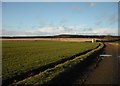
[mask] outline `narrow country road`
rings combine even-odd
[[[88,84],[102,84],[106,85],[104,84],[113,85],[117,85],[119,84],[120,86],[120,73],[119,75],[120,69],[120,45],[118,48],[118,45],[109,43],[105,43],[106,47],[101,51],[103,52],[100,52],[98,56],[94,57],[94,59],[88,62],[91,62],[86,64],[82,64],[82,66],[78,66],[76,69],[72,69],[72,71],[68,73],[68,72],[64,75],[60,77],[57,78],[57,80],[53,81],[52,85],[53,84],[57,84],[57,86],[67,85],[72,86],[80,86]],[[101,57],[100,56],[101,54],[107,56]]]
[[[103,59],[99,64],[99,65],[95,70],[90,73],[84,84],[115,84],[119,85],[118,84],[120,85],[120,77],[119,72],[120,74],[119,70],[120,72],[120,63],[119,65],[120,59],[120,48],[119,50],[120,46],[119,48],[118,45],[113,44],[109,43],[106,43],[106,46],[104,50],[104,54],[109,55],[113,55],[111,56],[107,56],[103,57]]]

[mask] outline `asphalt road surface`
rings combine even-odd
[[[104,59],[99,63],[99,64],[97,68],[90,73],[86,80],[84,84],[108,84],[112,85],[114,84],[118,85],[119,84],[120,86],[120,73],[119,75],[120,71],[120,46],[114,44],[108,43],[106,43],[106,48],[105,46],[104,53],[102,54],[107,55],[109,56],[100,57]]]
[[[57,76],[57,80],[54,80],[52,84],[57,84],[57,86],[67,85],[70,86],[77,86],[75,85],[79,86],[91,84],[93,85],[93,84],[97,85],[101,84],[102,85],[120,85],[120,73],[119,75],[120,71],[120,46],[116,45],[117,44],[105,43],[106,46],[102,52],[101,51],[97,57],[96,55],[96,58],[91,61],[87,61],[91,63],[86,64],[82,64],[82,66],[78,66],[76,69],[72,69],[72,71],[68,73],[68,72],[62,76],[58,78]],[[101,55],[103,56],[100,56]]]

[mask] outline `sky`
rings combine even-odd
[[[118,35],[118,2],[2,2],[2,35],[5,36],[47,36],[51,35],[68,34],[87,35]]]
[[[0,0],[3,2],[119,2],[119,0]]]

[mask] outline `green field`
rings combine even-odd
[[[116,42],[120,45],[120,41]]]
[[[45,85],[49,83],[52,79],[59,76],[67,71],[67,72],[71,70],[73,70],[73,68],[77,65],[82,62],[85,62],[86,59],[90,58],[91,55],[97,54],[97,52],[100,52],[98,51],[104,48],[104,44],[102,43],[100,43],[100,46],[95,49],[94,49],[90,51],[85,54],[79,56],[73,59],[67,61],[63,63],[59,64],[52,68],[49,68],[42,72],[38,72],[40,73],[33,76],[31,76],[23,80],[13,83],[13,85],[30,85],[28,84],[32,85],[30,84],[35,85]]]
[[[115,41],[117,42],[111,42],[118,45],[120,45],[120,41]]]
[[[24,73],[30,70],[36,69],[45,65],[48,64],[52,63],[65,58],[70,58],[72,56],[82,52],[96,48],[99,44],[100,43],[91,43],[83,42],[85,43],[73,42],[69,42],[47,41],[3,41],[2,44],[2,52],[3,56],[2,60],[3,76],[3,80],[5,80],[14,76],[21,75],[19,74]]]

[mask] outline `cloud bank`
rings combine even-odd
[[[20,32],[16,31],[12,31],[5,29],[2,30],[2,35],[5,36],[49,36],[63,34],[71,34],[76,35],[74,34],[81,35],[118,35],[118,29],[114,28],[96,28],[98,27],[90,28],[89,27],[82,25],[84,26],[48,26],[35,29],[33,29],[26,31],[18,31]]]

